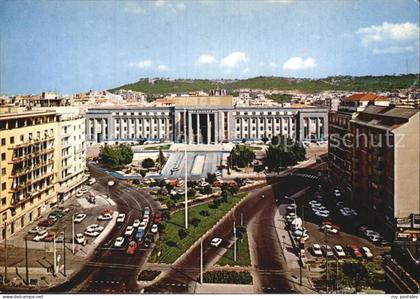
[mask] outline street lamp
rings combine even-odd
[[[72,252],[74,256],[75,252],[75,235],[74,237],[75,233],[75,225],[74,218],[75,214],[73,214],[72,217]]]

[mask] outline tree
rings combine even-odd
[[[189,197],[193,198],[196,194],[196,190],[194,189],[189,189],[187,193],[188,197]]]
[[[206,181],[211,185],[217,180],[217,178],[216,174],[212,173],[208,172],[210,173],[207,173],[207,177]]]
[[[140,170],[140,172],[139,172],[142,177],[144,178],[146,175],[147,174],[145,170]]]
[[[159,165],[162,168],[165,164],[167,160],[167,159],[163,152],[161,148],[159,148],[159,152],[158,157],[156,161]]]
[[[178,231],[178,235],[181,240],[188,236],[188,232],[184,229],[179,229]]]
[[[194,218],[191,219],[190,222],[194,227],[197,227],[201,221],[199,218],[194,217]]]
[[[155,161],[154,163],[153,159],[149,158],[147,158],[143,160],[141,166],[142,164],[142,167],[147,169],[151,168],[155,166]]]
[[[236,145],[232,150],[228,159],[229,164],[234,165],[241,168],[248,166],[255,158],[255,154],[253,150],[250,147],[242,145]]]
[[[123,144],[111,146],[106,145],[101,147],[99,156],[105,165],[106,164],[109,168],[118,170],[122,169],[126,165],[131,163],[133,158],[133,152],[131,148],[127,145]]]
[[[210,185],[206,185],[203,189],[203,194],[211,194],[213,191],[211,186]]]
[[[260,140],[262,140],[265,145],[269,140],[269,138],[265,136]]]

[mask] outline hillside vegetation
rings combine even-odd
[[[143,92],[149,95],[161,95],[169,93],[178,93],[202,90],[206,91],[217,88],[225,89],[230,93],[237,89],[244,88],[263,89],[294,90],[308,93],[312,93],[330,90],[353,91],[371,91],[375,92],[414,87],[419,87],[419,75],[413,74],[408,75],[372,76],[365,76],[357,77],[345,76],[329,77],[321,79],[305,79],[274,77],[259,77],[240,80],[230,80],[223,83],[210,80],[188,80],[184,79],[170,80],[156,80],[153,84],[149,83],[147,79],[143,79],[135,83],[129,84],[114,88],[108,91],[114,92],[119,89],[123,89]]]

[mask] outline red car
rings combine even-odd
[[[341,227],[340,226],[335,224],[331,221],[327,220],[329,221],[323,221],[321,225],[321,227],[325,225],[329,225],[334,228],[338,230],[341,230]]]
[[[47,220],[43,220],[38,223],[38,226],[47,227],[52,226],[55,222],[54,220],[50,219],[45,219]]]
[[[156,214],[154,217],[154,221],[152,221],[156,224],[162,223],[161,222],[161,215],[160,214]]]
[[[137,242],[135,241],[131,241],[128,246],[126,253],[129,254],[134,254],[138,246]]]
[[[358,258],[362,258],[363,256],[359,249],[356,245],[352,244],[350,245],[348,245],[347,248],[348,251],[353,257]]]

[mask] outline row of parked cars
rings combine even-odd
[[[343,246],[339,245],[334,245],[333,247],[326,245],[313,244],[310,249],[311,254],[318,257],[339,258],[343,258],[350,257],[359,259],[364,257],[369,260],[373,260],[373,255],[371,251],[368,247],[364,246],[360,248],[353,244],[348,245],[344,248]]]

